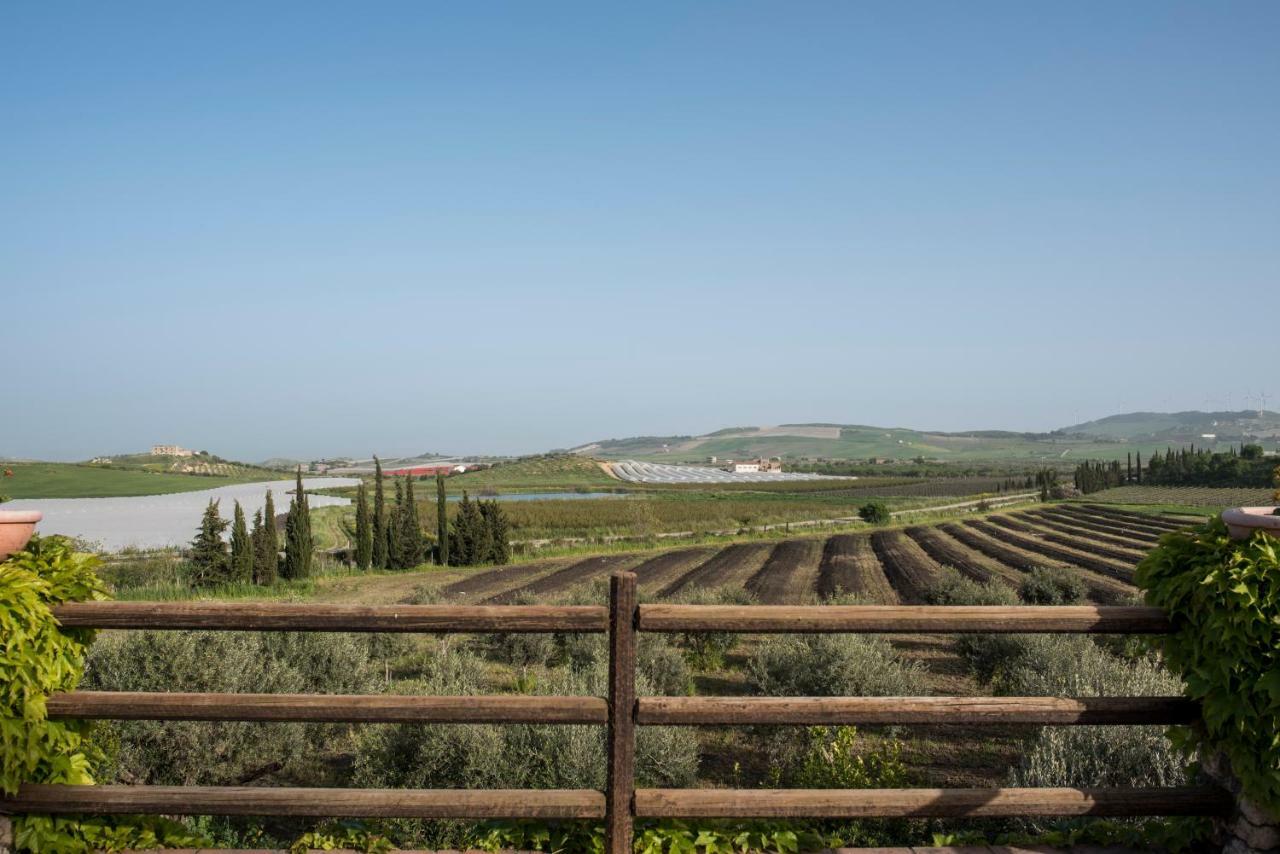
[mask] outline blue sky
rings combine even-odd
[[[331,454],[539,451],[611,436],[700,432],[730,425],[822,421],[945,429],[1045,429],[1125,410],[1239,407],[1260,390],[1280,401],[1276,367],[1280,256],[1280,3],[424,3],[21,3],[0,9],[0,351],[9,370],[0,419],[0,455],[74,459],[172,441],[243,459]]]

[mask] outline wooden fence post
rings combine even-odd
[[[637,597],[636,574],[620,572],[612,575],[610,581],[609,632],[609,689],[608,758],[606,788],[606,854],[631,854],[633,844],[635,732],[635,688]]]

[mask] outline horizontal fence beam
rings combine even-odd
[[[1041,816],[1146,816],[1223,815],[1230,811],[1233,801],[1226,791],[1213,787],[1090,789],[1050,788],[786,790],[672,789],[637,789],[635,794],[636,816],[646,818],[937,818]]]
[[[996,725],[1005,724],[1072,725],[1109,724],[1188,724],[1199,719],[1197,704],[1183,697],[1097,697],[1075,698],[1029,697],[645,697],[638,699],[637,723],[652,725],[767,724],[787,725],[920,724]]]
[[[603,633],[608,629],[608,615],[605,606],[555,606],[533,605],[488,606],[418,605],[383,605],[365,606],[263,602],[103,602],[68,603],[54,608],[53,613],[63,626],[108,629],[184,629],[209,630],[375,632],[455,633],[476,632],[532,633],[536,632]]]
[[[639,630],[650,632],[824,633],[846,632],[867,633],[1088,633],[1157,634],[1171,632],[1171,625],[1162,609],[1140,606],[781,606],[752,605],[742,606],[644,604],[639,607]]]
[[[603,698],[583,696],[476,695],[466,696],[265,694],[104,692],[78,691],[51,695],[46,702],[49,716],[55,718],[139,720],[359,722],[370,723],[525,723],[536,724],[606,724],[608,719],[607,703]]]
[[[536,790],[439,790],[105,785],[91,786],[23,784],[15,797],[0,796],[0,814],[131,814],[322,817],[345,818],[434,818],[487,819],[498,818],[599,819],[604,817],[604,794],[588,789]]]

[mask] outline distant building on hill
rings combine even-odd
[[[175,445],[156,445],[151,447],[151,455],[156,456],[190,457],[196,455],[196,451]]]
[[[736,461],[732,460],[725,461],[724,470],[733,473],[782,473],[782,462],[780,458],[775,457],[770,459],[760,458]]]

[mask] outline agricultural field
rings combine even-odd
[[[489,491],[520,491],[565,490],[606,491],[624,486],[623,482],[613,477],[591,458],[569,455],[549,455],[496,464],[490,468],[452,476],[448,479],[450,491],[470,490],[473,494]]]
[[[1090,459],[1125,461],[1127,455],[1138,451],[1147,459],[1152,452],[1165,450],[1166,439],[1141,439],[1125,441],[1079,435],[1053,434],[1031,434],[1003,431],[975,431],[967,433],[950,433],[856,425],[784,425],[765,428],[733,428],[699,436],[645,437],[600,441],[577,450],[606,459],[633,459],[661,463],[703,462],[711,455],[723,458],[764,457],[779,456],[790,459],[865,460],[871,458],[906,460],[922,457],[945,462],[1011,460],[1034,466]]]
[[[641,588],[660,598],[729,585],[746,590],[763,604],[812,603],[846,593],[879,604],[920,604],[927,601],[927,590],[946,566],[975,581],[1016,588],[1035,568],[1052,568],[1070,572],[1084,583],[1090,600],[1107,605],[1125,601],[1137,593],[1132,584],[1134,567],[1162,534],[1182,528],[1194,520],[1179,515],[1134,513],[1097,505],[1062,503],[926,525],[870,529],[864,532],[766,542],[738,542],[720,548],[697,546],[653,554],[629,553],[510,566],[472,573],[444,592],[470,602],[533,601],[565,593],[617,569],[631,569],[639,574]]]
[[[1265,506],[1275,504],[1273,497],[1274,490],[1266,488],[1254,488],[1126,485],[1095,492],[1086,496],[1089,501],[1111,504],[1142,505],[1168,505],[1222,509],[1235,506]]]
[[[314,578],[269,589],[215,591],[216,596],[258,596],[350,604],[455,602],[476,604],[600,602],[605,598],[609,573],[624,569],[637,574],[642,601],[802,604],[828,601],[894,604],[1028,601],[1047,569],[1067,579],[1072,602],[1125,603],[1133,601],[1132,569],[1159,537],[1188,523],[1186,516],[1140,513],[1097,504],[1072,501],[924,524],[867,528],[851,533],[534,559],[500,567],[424,567],[416,571],[359,573],[322,560]],[[995,693],[1064,693],[1077,666],[1104,693],[1177,693],[1175,681],[1125,657],[1127,648],[1083,638],[991,638],[907,634],[880,636],[677,635],[645,638],[639,664],[646,692],[669,695],[981,695]],[[282,646],[302,662],[321,661],[306,690],[343,693],[416,692],[470,693],[600,691],[598,685],[567,680],[596,678],[605,648],[599,637],[534,635],[366,638],[335,635]],[[460,786],[453,777],[371,779],[358,774],[398,767],[384,759],[420,738],[433,739],[425,755],[465,755],[493,765],[493,784],[514,784],[529,750],[510,748],[495,733],[518,728],[440,727],[350,727],[337,739],[318,727],[310,750],[255,729],[190,724],[204,749],[233,757],[215,771],[232,781],[267,767],[262,781],[331,785],[348,780],[353,766],[362,785]],[[1040,773],[1025,757],[1046,746],[1037,727],[869,726],[840,732],[873,767],[884,757],[890,777],[861,780],[854,785],[946,786],[1073,785],[1071,778],[1012,776]],[[653,772],[674,786],[849,785],[823,777],[804,777],[801,769],[826,748],[805,728],[715,728],[647,729],[644,756],[662,759]],[[1158,731],[1145,735],[1140,728],[1086,728],[1123,762],[1106,785],[1166,785],[1179,760]],[[94,654],[92,689],[138,689],[140,676],[113,684],[112,674],[154,667],[155,643],[181,644],[181,633],[105,633]],[[121,767],[144,782],[167,783],[174,756],[153,756],[149,734],[158,724],[112,722],[121,745]],[[206,641],[250,667],[262,653],[223,633]],[[922,838],[945,827],[895,827],[864,842]],[[264,690],[254,676],[220,675],[217,690]],[[461,839],[413,838],[418,846],[460,845]],[[316,532],[333,530],[332,508],[325,508]],[[173,574],[162,557],[153,556],[151,572]],[[126,568],[112,565],[107,578],[122,583]],[[201,774],[215,774],[196,757],[186,761]],[[154,586],[137,591],[159,599],[164,589]],[[175,650],[175,669],[191,657]],[[997,664],[1001,683],[983,669]],[[547,753],[569,751],[548,741]],[[591,783],[572,776],[562,786]],[[584,740],[572,750],[597,750]],[[263,643],[246,632],[245,644]]]
[[[175,473],[158,469],[154,466],[135,465],[125,466],[73,463],[24,462],[20,463],[0,463],[0,493],[14,499],[123,497],[166,494],[204,490],[229,485],[281,479],[281,472],[249,466],[226,465],[224,473],[214,474]]]

